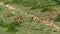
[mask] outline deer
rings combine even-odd
[[[46,11],[46,14],[49,16],[52,14],[48,11]]]
[[[42,17],[38,17],[36,18],[38,22],[44,21],[43,20],[43,18]]]
[[[57,11],[56,9],[53,9],[51,13],[52,15],[56,15]]]
[[[19,17],[14,17],[16,18],[13,18],[14,23],[15,22],[19,20]]]
[[[21,15],[19,18],[20,22],[24,22],[24,19]]]

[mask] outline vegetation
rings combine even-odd
[[[55,21],[60,22],[60,15],[59,13],[55,19]]]
[[[57,27],[54,27],[47,24],[50,24],[52,20],[54,22],[54,24],[58,25],[58,28],[60,25],[57,24],[60,24],[60,14],[59,13],[60,10],[59,10],[60,8],[59,7],[60,7],[60,4],[59,3],[60,1],[59,0],[0,0],[0,34],[60,34],[60,29],[56,29]],[[2,3],[4,4],[2,5]],[[45,23],[46,22],[46,23]],[[59,22],[59,23],[58,22]]]
[[[60,0],[55,0],[55,3],[56,1],[59,5],[60,4]]]

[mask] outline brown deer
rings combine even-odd
[[[56,15],[57,11],[56,9],[53,9],[51,13],[52,15]]]
[[[55,13],[58,11],[55,9],[53,9],[52,12]]]
[[[37,21],[41,22],[39,21],[43,21],[43,18],[42,17],[38,17],[37,20]]]
[[[47,11],[46,13],[49,17],[51,14],[51,13]]]
[[[19,20],[19,17],[14,17],[16,18],[13,18],[14,23],[15,22]]]
[[[32,14],[32,15],[29,16],[32,21],[35,16],[35,15]]]
[[[23,22],[24,20],[24,19],[21,15],[19,18],[20,22]]]

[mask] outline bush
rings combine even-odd
[[[54,21],[60,22],[60,14],[58,14]]]
[[[59,5],[60,4],[60,0],[55,0],[55,3],[56,1]]]

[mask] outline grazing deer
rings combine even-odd
[[[49,21],[45,19],[44,20],[43,22],[48,25],[49,25]]]
[[[51,12],[46,11],[48,12],[45,13],[49,16],[50,20],[53,20],[53,16],[52,16]]]
[[[47,11],[46,13],[49,17],[51,14],[51,13]]]
[[[30,19],[33,19],[35,16],[36,15],[30,15]]]
[[[42,17],[38,17],[37,20],[39,22],[43,20],[43,18]]]
[[[14,23],[15,22],[19,20],[19,17],[15,17],[17,18],[13,18]]]
[[[24,19],[21,15],[19,18],[20,22],[23,22],[24,20]]]
[[[53,9],[53,13],[56,13],[58,11],[55,9]]]
[[[35,15],[31,14],[32,15],[29,15],[31,23],[34,19]]]
[[[56,15],[57,11],[56,9],[53,9],[51,13],[52,15]]]

